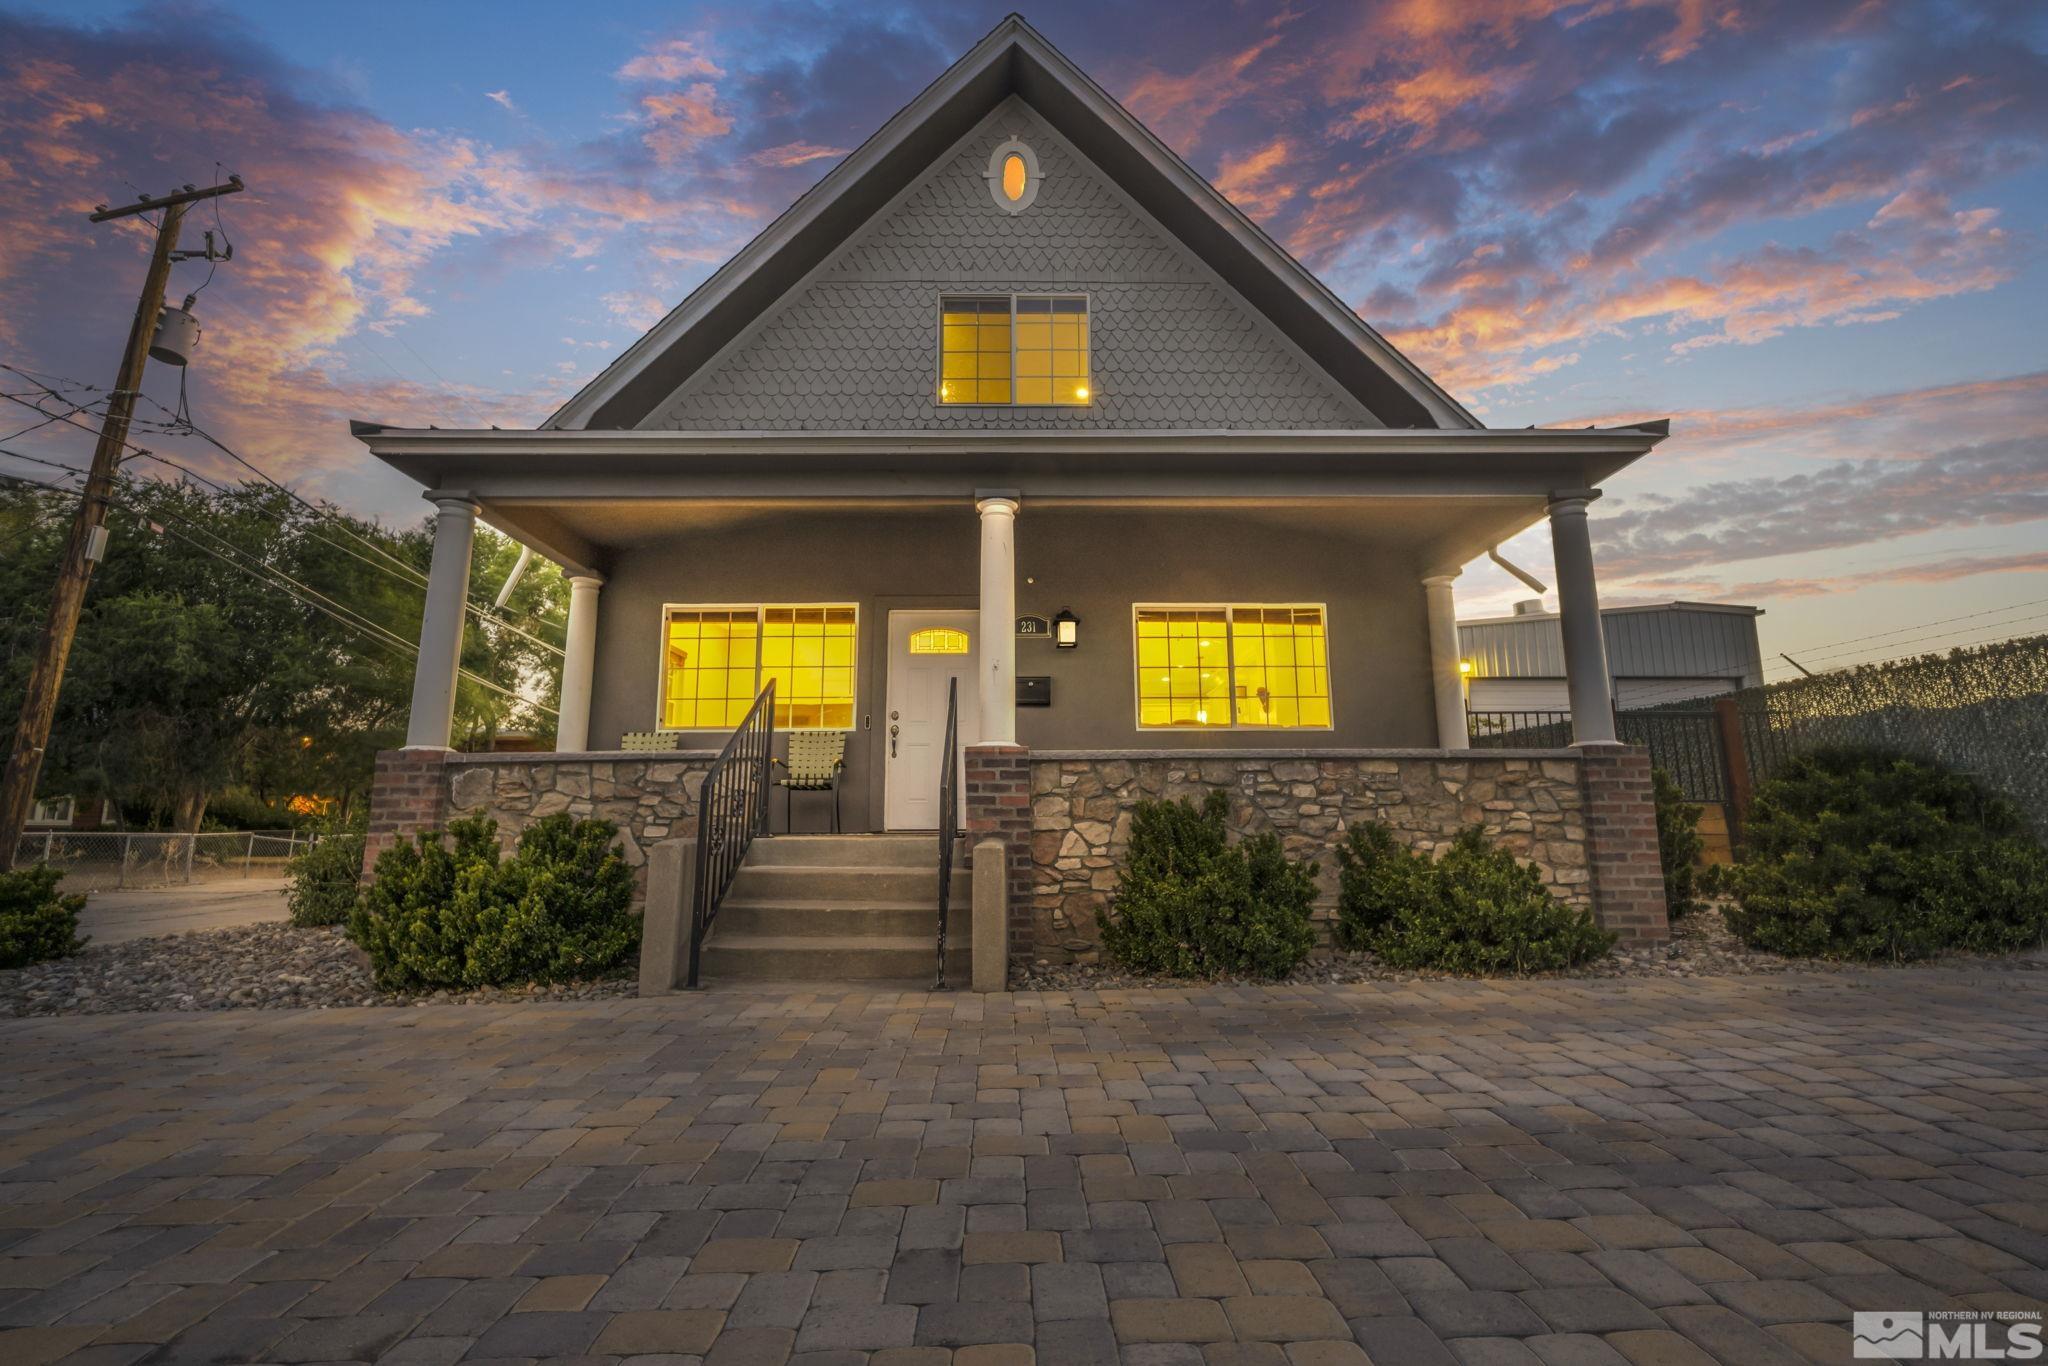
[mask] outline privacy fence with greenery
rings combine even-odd
[[[2018,804],[2036,834],[2048,841],[2048,634],[1934,654],[1898,659],[1749,689],[1732,696],[1617,714],[1622,741],[1647,746],[1654,764],[1670,773],[1688,801],[1745,804],[1748,787],[1768,779],[1794,755],[1835,747],[1873,748],[1905,754],[1975,778]],[[1570,721],[1567,712],[1471,712],[1470,739],[1475,748],[1546,747],[1570,743]]]
[[[1830,747],[1867,747],[1903,753],[1973,777],[2017,803],[2037,835],[2048,840],[2048,634],[1933,655],[1896,660],[1767,686],[1738,695],[1744,753],[1754,780],[1763,781],[1792,754]]]

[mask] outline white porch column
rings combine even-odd
[[[426,495],[438,509],[405,749],[449,749],[464,626],[477,505],[464,493],[434,491]]]
[[[562,666],[556,751],[575,752],[589,749],[589,727],[594,665],[594,651],[599,592],[604,580],[592,575],[573,575],[568,578],[570,589],[564,657]]]
[[[1020,500],[1012,493],[979,495],[976,504],[981,533],[978,661],[980,678],[978,696],[981,745],[1016,745],[1015,686],[1015,522]]]
[[[1457,572],[1427,576],[1422,581],[1426,596],[1430,668],[1439,748],[1460,749],[1469,747],[1462,677],[1459,666],[1461,653],[1456,622],[1453,587]]]
[[[1599,495],[1597,490],[1554,494],[1548,504],[1553,545],[1561,631],[1575,745],[1617,744],[1610,679],[1587,516],[1588,504]]]

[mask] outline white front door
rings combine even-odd
[[[971,611],[896,610],[889,612],[889,652],[886,719],[882,736],[885,770],[885,827],[890,830],[936,830],[949,680],[957,680],[957,741],[964,770],[964,749],[978,737],[977,653],[978,613]]]

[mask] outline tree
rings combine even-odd
[[[400,642],[416,641],[432,536],[425,524],[399,534],[329,509],[313,512],[270,485],[254,482],[223,490],[132,479],[123,483],[109,522],[109,549],[92,582],[44,766],[43,790],[107,796],[182,830],[198,829],[210,797],[234,783],[273,799],[304,791],[341,798],[345,808],[368,788],[374,753],[402,743],[414,664],[409,649],[337,617],[361,616]],[[54,568],[67,498],[12,485],[0,493],[0,707],[15,704]],[[552,706],[557,655],[506,628],[472,618],[462,657],[465,669]],[[455,734],[481,746],[510,724],[552,733],[535,707],[465,681],[458,690]],[[537,564],[507,606],[505,620],[542,639],[559,639],[567,592],[559,573]],[[478,536],[475,581],[494,591],[516,556],[516,545],[487,530]]]

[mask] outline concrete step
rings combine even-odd
[[[886,866],[760,865],[750,858],[737,870],[725,901],[780,902],[791,900],[835,902],[846,906],[918,902],[935,905],[938,889],[937,869]],[[965,869],[953,871],[950,895],[962,903],[971,896],[971,874]]]
[[[800,937],[812,935],[831,937],[857,937],[922,936],[929,939],[936,935],[937,911],[935,899],[896,903],[880,902],[851,905],[833,900],[788,899],[772,901],[727,901],[721,903],[714,930],[719,935]],[[948,932],[955,940],[971,932],[971,906],[958,896],[949,905]]]
[[[782,835],[756,839],[749,847],[748,862],[750,866],[809,866],[934,868],[937,862],[937,837],[935,833],[900,834]],[[964,841],[956,841],[956,862],[965,861]]]
[[[703,947],[701,971],[709,982],[800,980],[874,981],[931,979],[936,965],[936,944],[930,936],[849,937],[843,936],[727,936],[721,926]],[[971,976],[971,958],[968,948],[948,943],[948,985],[965,987]]]

